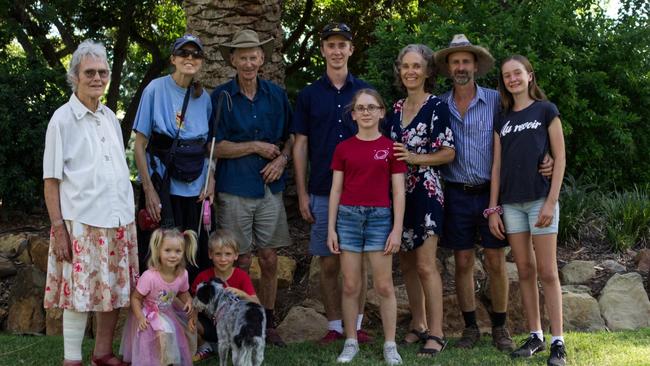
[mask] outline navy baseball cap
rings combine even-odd
[[[324,40],[333,35],[340,35],[349,40],[352,41],[353,35],[352,37],[352,32],[349,26],[344,23],[329,23],[324,27],[320,33],[321,40]]]
[[[203,46],[199,38],[198,37],[191,34],[186,34],[181,37],[177,38],[174,42],[172,48],[172,53],[180,48],[184,45],[188,43],[194,43],[199,49],[199,50],[203,51]]]

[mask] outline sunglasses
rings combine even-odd
[[[363,113],[367,111],[372,114],[383,109],[383,107],[377,105],[371,104],[370,104],[366,106],[364,105],[355,105],[353,109],[356,113]]]
[[[331,32],[342,32],[340,31],[347,32],[351,32],[351,30],[349,26],[344,23],[329,23],[323,28],[322,33]]]
[[[183,48],[173,51],[172,55],[180,57],[187,58],[191,56],[196,59],[201,59],[205,56],[201,50],[197,50],[181,49]]]
[[[96,74],[99,74],[100,78],[104,79],[108,77],[109,73],[110,72],[106,69],[98,69],[100,70],[94,69],[88,69],[83,71],[84,75],[88,78],[90,79],[94,78]]]

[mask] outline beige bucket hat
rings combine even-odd
[[[448,48],[443,49],[436,52],[434,57],[439,73],[448,77],[450,77],[449,71],[447,65],[447,58],[451,53],[464,51],[473,53],[477,59],[478,67],[477,76],[482,76],[486,74],[494,67],[495,59],[486,48],[474,45],[470,42],[464,34],[455,34]]]
[[[273,52],[273,43],[271,42],[274,38],[270,38],[264,41],[260,42],[258,34],[252,30],[245,29],[236,32],[233,37],[231,42],[219,45],[219,49],[222,56],[227,65],[233,67],[231,63],[231,54],[236,49],[261,47],[265,55],[265,60],[270,60]]]

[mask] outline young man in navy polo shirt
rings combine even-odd
[[[356,127],[350,117],[347,107],[357,90],[370,87],[366,82],[356,78],[349,72],[347,63],[354,50],[351,29],[344,23],[331,23],[324,27],[320,34],[321,40],[321,53],[326,62],[326,73],[299,93],[294,113],[293,130],[295,134],[295,142],[293,150],[296,184],[301,215],[308,222],[312,224],[309,249],[311,254],[319,257],[320,271],[320,284],[323,301],[328,322],[328,332],[321,340],[322,345],[343,338],[340,290],[338,279],[340,268],[339,256],[331,254],[327,247],[328,205],[332,179],[330,166],[336,144],[356,134]],[[359,301],[360,306],[357,324],[359,343],[369,342],[371,338],[360,328],[365,301],[366,286],[364,282]],[[307,187],[307,168],[309,162],[309,182]]]

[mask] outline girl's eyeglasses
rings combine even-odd
[[[363,113],[367,111],[370,113],[374,113],[384,108],[382,106],[376,105],[371,104],[366,106],[364,105],[355,105],[353,109],[356,113]]]

